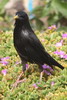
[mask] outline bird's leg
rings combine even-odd
[[[44,71],[41,64],[38,64],[41,71],[40,76],[40,83],[42,80],[42,76],[43,78]]]
[[[13,87],[15,87],[20,83],[25,81],[26,79],[25,78],[21,80],[20,80],[24,73],[26,69],[26,62],[24,61],[21,63],[23,64],[22,71],[18,77],[16,81],[13,85]]]
[[[42,76],[43,78],[44,71],[42,71],[40,75],[40,83],[42,80]]]

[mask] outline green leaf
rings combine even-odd
[[[5,1],[2,0],[0,3],[0,10],[3,9],[3,8],[8,1],[9,0],[3,0]]]
[[[42,29],[44,24],[43,23],[40,19],[36,18],[35,21],[36,19],[36,27],[39,31],[40,30]]]
[[[67,2],[63,2],[60,0],[52,0],[52,3],[51,4],[54,9],[55,9],[56,13],[60,12],[63,16],[67,18]]]
[[[42,8],[42,6],[36,6],[38,7],[34,8],[32,12],[30,13],[35,14],[35,17],[36,15],[39,19],[42,15],[43,6]]]
[[[44,17],[49,15],[51,10],[50,6],[49,8],[45,7],[44,7],[42,15]]]

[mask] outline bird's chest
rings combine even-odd
[[[14,46],[17,48],[19,48],[19,46],[24,48],[28,41],[27,40],[28,35],[29,36],[27,31],[18,31],[20,32],[17,31],[14,35]]]

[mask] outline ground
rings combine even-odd
[[[11,30],[7,31],[0,31],[0,100],[67,100],[67,68],[67,36],[67,32],[62,31],[58,31],[53,27],[49,27],[47,30],[41,33],[40,33],[37,31],[35,32],[38,37],[42,43],[45,48],[50,54],[54,58],[61,64],[65,67],[63,71],[55,66],[55,72],[54,70],[53,75],[46,75],[45,72],[43,78],[42,82],[39,81],[40,75],[40,71],[39,66],[35,65],[37,64],[32,64],[28,63],[28,65],[29,69],[25,72],[25,76],[21,77],[24,78],[26,78],[25,82],[21,83],[15,88],[13,88],[13,84],[16,80],[19,74],[21,73],[22,69],[22,65],[20,63],[20,59],[13,45],[13,32]]]

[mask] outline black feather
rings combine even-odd
[[[29,19],[26,13],[22,11],[23,12],[18,12],[15,14],[19,16],[18,20],[17,18],[15,22],[14,35],[14,45],[22,61],[25,61],[38,64],[38,65],[42,65],[46,63],[47,64],[51,66],[53,65],[57,66],[62,69],[63,69],[65,68],[61,65],[49,55],[46,51],[37,37],[31,27],[29,23]]]

